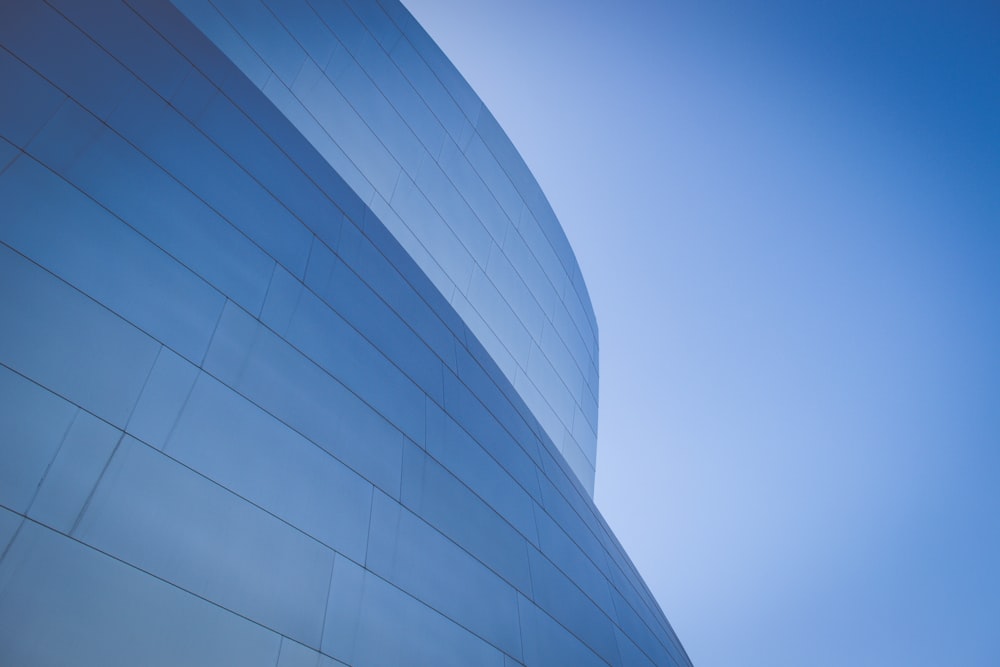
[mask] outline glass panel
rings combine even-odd
[[[43,3],[0,3],[0,43],[57,87],[102,118],[106,118],[128,92],[135,79],[120,64],[54,10]]]
[[[543,501],[541,507],[566,534],[587,554],[591,554],[596,558],[598,567],[604,567],[602,555],[604,548],[591,531],[590,527],[586,523],[557,489],[546,475],[540,475],[539,480]],[[548,459],[549,455],[545,453],[542,457]]]
[[[21,524],[23,520],[22,516],[0,506],[0,553],[4,553]]]
[[[346,196],[338,196],[333,199],[350,214],[361,207],[358,203],[348,206],[341,202],[366,201],[370,199],[375,190],[359,169],[348,157],[343,148],[333,141],[320,122],[294,94],[276,78],[272,78],[262,89],[269,99],[303,136],[312,148],[307,152],[313,154],[318,153],[325,166],[307,170],[318,182],[325,181],[325,191],[335,193],[343,190]],[[310,61],[306,61],[303,72],[314,66]],[[336,186],[341,182],[347,185]]]
[[[0,78],[7,90],[17,91],[17,103],[0,105],[0,135],[15,145],[23,147],[49,119],[65,98],[63,94],[26,66],[4,50],[0,50]]]
[[[436,424],[428,423],[427,451],[480,496],[500,514],[516,527],[520,533],[533,542],[537,542],[531,499],[525,490],[467,433],[433,403],[428,402],[428,410]],[[533,474],[527,479],[534,480]]]
[[[613,596],[616,609],[618,624],[628,639],[641,649],[645,655],[649,656],[658,664],[670,664],[669,654],[665,648],[618,592],[614,591]],[[623,657],[630,650],[626,646]],[[619,648],[624,643],[619,640]]]
[[[162,448],[175,424],[180,411],[187,400],[198,372],[197,367],[186,361],[166,348],[162,348],[129,421],[126,430],[132,435],[158,448]]]
[[[201,361],[224,301],[223,297],[206,283],[64,181],[32,160],[19,160],[0,177],[0,196],[5,208],[4,241],[109,308],[193,361]]]
[[[257,86],[263,86],[271,75],[271,70],[213,5],[202,0],[172,0],[173,4],[229,58]]]
[[[206,374],[201,374],[165,449],[168,454],[243,497],[284,519],[299,529],[354,559],[364,560],[372,495],[372,485],[320,448]]]
[[[299,70],[306,55],[298,44],[280,25],[272,14],[258,2],[247,2],[243,0],[213,0],[212,4],[282,80],[290,84]]]
[[[0,176],[3,172],[21,153],[16,147],[5,139],[0,136]]]
[[[285,342],[263,327],[243,311],[230,304],[224,313],[203,367],[260,406],[332,454],[391,495],[398,495],[403,435],[395,428],[336,380]],[[424,408],[422,402],[412,408],[419,411],[421,434]]]
[[[438,161],[440,167],[473,209],[482,225],[497,242],[502,242],[511,226],[512,222],[467,159],[455,141],[449,138],[445,143]]]
[[[529,591],[529,576],[525,539],[512,526],[436,462],[415,446],[409,444],[404,451],[404,473],[402,487],[402,500],[405,505],[476,557],[521,591]]]
[[[616,615],[609,591],[609,585],[603,573],[590,558],[597,558],[603,561],[603,553],[586,554],[571,540],[544,511],[536,507],[536,522],[539,533],[540,550],[550,561],[564,573],[612,618]]]
[[[611,664],[618,664],[620,660],[610,618],[606,615],[588,598],[562,573],[558,571],[546,557],[532,547],[528,547],[531,569],[533,598],[535,602]]]
[[[315,63],[322,65],[328,61],[335,47],[336,43],[332,34],[327,30],[318,16],[305,0],[264,0],[264,3],[283,25],[305,49]]]
[[[287,337],[288,328],[296,309],[303,291],[303,284],[280,265],[276,265],[267,292],[267,296],[260,315],[260,321],[282,336]]]
[[[59,108],[42,130],[31,140],[26,149],[28,153],[57,173],[64,174],[77,158],[103,133],[108,131],[106,126],[93,115],[71,100],[66,100]]]
[[[20,512],[26,512],[47,467],[53,459],[77,411],[76,407],[39,386],[4,367],[0,367],[0,423],[0,431],[3,435],[3,444],[0,448],[0,504]]]
[[[304,293],[300,299],[288,329],[287,340],[325,369],[334,377],[372,406],[412,439],[422,442],[424,434],[423,393],[419,387],[356,330],[311,293]],[[356,283],[358,288],[355,311],[360,311],[367,315],[380,311],[384,319],[390,319],[398,328],[398,337],[392,346],[401,347],[400,342],[412,339],[414,333],[405,329],[395,316],[360,283]],[[367,322],[352,318],[351,322],[363,332],[375,330]],[[343,290],[342,299],[351,299],[351,290]],[[366,309],[367,304],[373,307],[371,311]]]
[[[549,318],[553,318],[553,312],[560,299],[547,276],[518,231],[511,229],[502,242],[505,255],[518,275],[523,279],[525,284]]]
[[[411,174],[415,174],[419,169],[426,150],[398,112],[390,103],[357,62],[351,59],[336,74],[331,80],[338,90],[357,112],[374,134],[378,137],[402,168]],[[391,191],[382,193],[385,196],[391,195]]]
[[[508,653],[520,657],[520,635],[518,625],[516,591],[485,566],[417,517],[383,494],[376,493],[372,514],[370,536],[366,567]]]
[[[277,663],[274,667],[317,667],[319,663],[320,654],[316,651],[285,637],[282,637],[278,659]]]
[[[491,250],[487,268],[487,275],[531,333],[536,341],[541,338],[546,319],[543,311],[521,277],[513,268],[510,262],[504,255],[499,245],[494,245]]]
[[[534,604],[520,595],[518,599],[524,651],[524,661],[526,665],[572,665],[576,667],[607,667],[607,663],[590,650],[581,641]]]
[[[188,66],[186,61],[152,28],[123,3],[81,3],[74,0],[58,0],[49,3],[120,61],[128,64],[129,69],[166,98],[175,90]]]
[[[276,518],[149,447],[127,437],[118,448],[75,532],[81,540],[114,556],[310,646],[318,647],[333,556],[332,551]]]
[[[440,399],[440,364],[450,359],[453,364],[454,335],[441,320],[439,311],[448,307],[434,287],[426,283],[426,278],[415,287],[399,269],[412,261],[394,240],[385,239],[385,245],[389,245],[390,259],[386,259],[384,245],[377,248],[368,243],[368,238],[352,227],[345,227],[344,241],[338,255],[352,271],[337,270],[336,281],[319,292],[324,300],[350,321],[422,386],[427,391]],[[375,294],[363,299],[364,292],[359,290],[353,299],[345,298],[347,291],[340,286],[341,282],[355,282],[359,276]],[[425,296],[432,289],[438,302]],[[357,239],[353,249],[350,239]],[[384,303],[376,301],[375,293]],[[389,234],[382,227],[382,234]],[[412,273],[419,271],[413,267]]]
[[[207,105],[197,118],[197,125],[203,131],[280,202],[311,230],[326,239],[336,239],[342,214],[339,209],[326,193],[314,184],[298,164],[294,162],[266,135],[254,123],[223,94],[217,93],[211,97]]]
[[[493,242],[492,238],[464,198],[445,174],[435,158],[425,152],[420,164],[420,168],[415,177],[415,183],[421,190],[474,258],[479,266],[485,266],[488,260],[490,247]]]
[[[110,123],[114,128],[220,214],[237,227],[296,275],[302,275],[312,235],[294,216],[238,165],[164,101],[146,88],[136,88],[111,115]]]
[[[323,651],[357,667],[409,664],[462,667],[472,666],[503,667],[503,655],[500,651],[389,583],[338,556],[331,586],[330,599],[323,641]]]
[[[531,335],[494,285],[485,275],[480,268],[476,267],[467,294],[471,304],[477,310],[508,352],[517,360],[520,367],[525,367],[532,344]],[[487,346],[488,351],[493,351]]]
[[[370,33],[379,41],[386,50],[390,50],[401,36],[400,32],[388,16],[384,12],[378,3],[374,3],[354,0],[348,0],[348,3],[361,19]]]
[[[378,192],[387,197],[391,194],[400,170],[397,162],[343,95],[323,74],[311,86],[297,85],[292,89],[295,95],[329,134]]]
[[[455,138],[459,137],[464,117],[461,111],[437,78],[407,39],[400,39],[389,52],[390,56],[425,101],[448,132]]]
[[[5,323],[0,329],[0,361],[120,427],[124,425],[144,383],[160,346],[146,335],[45,271],[4,246],[0,246],[0,321]]]
[[[262,250],[173,178],[114,133],[105,132],[74,159],[65,174],[70,181],[141,233],[215,286],[236,302],[257,312],[260,307],[274,263]],[[58,145],[60,134],[50,145]],[[48,160],[51,154],[45,153],[41,159]]]
[[[450,373],[445,371],[445,408],[449,415],[483,447],[532,495],[537,495],[535,464],[530,457],[533,440],[516,442],[464,382]],[[468,369],[459,350],[460,368],[470,380],[470,386],[476,388],[475,374]]]
[[[389,200],[390,203],[405,225],[410,228],[422,244],[450,278],[454,282],[459,285],[466,285],[473,269],[474,263],[472,255],[429,202],[426,196],[407,175],[402,174]]]
[[[142,665],[146,667],[175,667],[179,665],[213,665],[239,667],[273,667],[278,654],[279,636],[252,622],[90,548],[32,522],[25,523],[0,565],[0,622],[4,639],[0,644],[0,665],[74,665],[82,667],[105,667],[109,665]]]
[[[518,219],[523,203],[519,194],[514,187],[508,176],[479,135],[475,133],[463,152],[504,210],[508,218],[514,220]],[[490,113],[480,114],[480,119]]]
[[[83,411],[78,412],[43,480],[29,512],[29,516],[67,534],[72,530],[122,434],[119,430]]]
[[[358,62],[396,109],[404,110],[403,119],[419,138],[431,155],[438,155],[446,135],[444,128],[411,85],[373,37],[365,33],[353,55]]]

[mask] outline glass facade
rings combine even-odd
[[[561,228],[533,177],[490,113],[415,21],[398,2],[288,2],[284,0],[176,0],[174,4],[239,67],[313,145],[379,218],[442,293],[512,383],[588,491],[592,493],[596,455],[598,376],[597,325],[578,265]]]
[[[29,665],[690,665],[682,645],[591,500],[596,439],[597,329],[581,275],[564,235],[532,176],[480,101],[399,2],[367,0],[106,0],[0,2],[0,479],[0,664]]]

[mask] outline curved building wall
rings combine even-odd
[[[0,3],[0,88],[7,103],[0,105],[0,546],[0,665],[311,665],[690,665],[660,609],[576,477],[522,396],[454,307],[383,222],[274,103],[166,0],[53,2]]]
[[[598,342],[596,321],[578,265],[561,228],[538,185],[495,120],[461,76],[397,0],[176,0],[176,4],[272,101],[374,211],[454,307],[514,385],[591,494],[596,460],[598,376]]]

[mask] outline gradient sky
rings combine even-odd
[[[648,582],[698,667],[1000,665],[1000,202],[1000,6],[993,2],[619,2],[539,0],[404,0],[497,116],[546,192],[578,256],[601,328],[601,388],[596,501]]]

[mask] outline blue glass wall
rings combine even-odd
[[[559,223],[530,172],[487,109],[427,35],[397,1],[175,0],[175,4],[264,92],[378,216],[446,298],[510,380],[587,489],[592,493],[596,458],[598,375],[597,325],[579,268]]]
[[[662,613],[539,418],[467,321],[377,212],[250,75],[166,0],[85,3],[63,0],[0,3],[0,411],[0,664],[7,665],[643,665],[690,665]],[[336,6],[359,20],[380,7],[282,2],[288,14]]]

